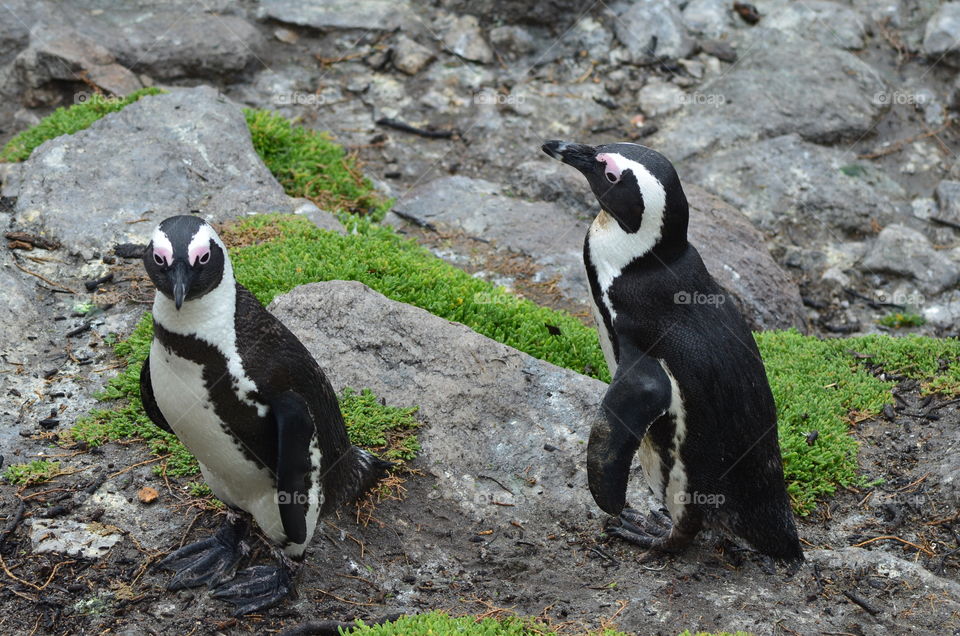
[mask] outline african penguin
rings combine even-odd
[[[197,458],[202,474],[216,496],[233,511],[215,536],[172,552],[160,565],[176,571],[168,586],[169,590],[210,584],[214,596],[234,603],[236,616],[268,608],[293,592],[293,578],[321,514],[362,493],[383,475],[389,464],[350,444],[337,398],[327,378],[302,343],[236,281],[226,247],[211,226],[196,216],[170,216],[157,227],[143,255],[144,267],[157,290],[153,306],[154,338],[139,381],[145,411],[156,425],[176,435]],[[246,548],[243,540],[248,526],[237,511],[249,513],[277,548],[278,566],[253,566],[231,577]]]
[[[764,366],[752,334],[727,293],[708,273],[696,249],[687,242],[688,205],[675,168],[663,155],[640,145],[624,143],[595,146],[549,140],[542,148],[547,154],[581,171],[602,208],[586,233],[584,256],[603,351],[613,379],[591,430],[587,462],[589,487],[598,506],[617,518],[610,521],[608,532],[656,552],[678,552],[687,546],[704,525],[727,530],[764,555],[797,563],[803,559],[784,480],[777,430],[777,414]],[[670,514],[651,513],[646,519],[624,506],[631,461],[637,452],[646,481]]]

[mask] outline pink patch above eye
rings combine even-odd
[[[158,257],[163,260],[163,262],[171,266],[173,258],[172,251],[169,250],[163,247],[155,247],[153,251],[154,251],[155,258]]]
[[[195,265],[199,262],[206,263],[209,259],[209,247],[203,246],[192,249],[189,253],[188,258],[191,265]]]
[[[612,181],[618,181],[621,176],[621,169],[617,165],[613,157],[605,153],[597,155],[596,160],[605,164],[605,173],[609,179],[612,174]]]

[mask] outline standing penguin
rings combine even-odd
[[[785,486],[777,433],[777,414],[765,370],[752,334],[730,298],[707,271],[696,249],[687,242],[688,205],[675,169],[666,158],[649,148],[625,142],[597,147],[551,140],[541,148],[549,155],[581,171],[602,207],[585,238],[584,256],[602,348],[613,379],[602,402],[602,412],[592,427],[588,447],[588,481],[595,501],[607,514],[616,515],[607,532],[654,551],[675,552],[687,547],[704,525],[725,529],[770,557],[797,562],[804,560]],[[631,461],[638,450],[641,469],[655,496],[663,501],[670,518],[655,511],[645,518],[624,506]]]
[[[154,339],[139,380],[145,412],[158,427],[175,434],[198,459],[203,476],[215,495],[230,507],[226,522],[214,536],[172,552],[160,565],[176,571],[167,589],[179,589],[207,584],[214,588],[213,596],[234,603],[236,616],[270,607],[294,592],[294,576],[320,516],[365,491],[382,476],[389,464],[350,444],[339,405],[331,385],[307,349],[235,279],[226,248],[214,229],[200,218],[186,215],[167,218],[157,227],[143,255],[144,266],[157,291],[153,305]],[[243,541],[248,527],[239,512],[247,511],[277,548],[278,566],[254,566],[232,575],[247,547]]]

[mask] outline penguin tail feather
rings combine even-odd
[[[349,490],[345,499],[349,501],[359,498],[377,483],[381,479],[387,475],[388,470],[397,464],[383,460],[369,452],[352,445],[349,452],[348,464],[351,468],[348,482],[350,485]]]

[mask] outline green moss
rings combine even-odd
[[[569,314],[541,307],[471,275],[438,259],[416,243],[364,218],[347,219],[352,226],[346,236],[318,229],[305,218],[288,215],[253,216],[240,222],[231,232],[275,236],[273,240],[231,250],[231,256],[239,280],[263,302],[268,303],[276,296],[304,283],[341,279],[360,281],[393,300],[415,305],[444,318],[462,323],[484,335],[554,364],[609,380],[607,369],[597,341],[596,331]]]
[[[406,461],[412,460],[421,448],[414,433],[421,423],[414,417],[418,407],[402,408],[387,406],[368,388],[358,393],[347,386],[340,397],[341,410],[345,418],[349,435],[354,444],[373,450],[382,457],[391,461],[401,460]]]
[[[46,141],[62,135],[75,133],[88,127],[93,123],[107,114],[118,111],[142,97],[148,95],[156,95],[164,92],[157,88],[150,87],[136,91],[123,98],[105,97],[101,95],[92,95],[83,103],[57,109],[32,128],[17,135],[9,141],[0,153],[0,162],[17,162],[26,160],[36,147]]]
[[[307,198],[315,202],[321,209],[367,215],[380,220],[389,208],[390,203],[375,193],[369,181],[361,173],[354,158],[346,154],[343,148],[333,142],[327,134],[293,125],[285,118],[269,111],[246,109],[245,114],[255,150],[290,196]]]
[[[36,460],[28,463],[14,464],[7,467],[3,473],[3,478],[9,483],[13,485],[31,486],[49,481],[60,474],[60,463],[46,460]]]
[[[921,315],[913,313],[905,313],[897,312],[881,317],[877,323],[892,328],[915,327],[925,325],[925,320]]]
[[[359,636],[407,636],[413,634],[436,636],[556,636],[556,632],[543,623],[535,619],[512,617],[479,619],[471,616],[453,617],[440,610],[427,613],[402,617],[395,621],[379,625],[368,626],[358,620],[358,627],[341,633]],[[626,636],[625,633],[609,629],[588,632],[594,636]]]

